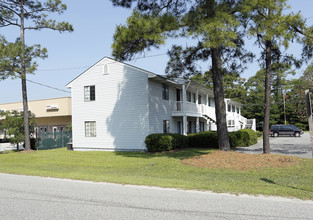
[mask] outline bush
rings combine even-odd
[[[242,129],[235,132],[234,132],[237,139],[238,140],[234,141],[235,145],[231,147],[244,147],[256,144],[258,140],[257,134],[251,129]]]
[[[259,138],[263,136],[263,132],[259,131],[256,131],[257,137]]]
[[[205,131],[207,132],[203,132],[195,134],[190,134],[188,135],[188,139],[189,147],[193,147],[193,148],[197,147],[204,148],[218,148],[218,139],[217,132],[213,131]],[[228,132],[229,136],[230,144],[231,147],[239,147],[249,146],[257,143],[257,136],[255,132],[253,130],[249,129],[244,129],[234,132]]]
[[[204,131],[206,132],[202,132],[195,134],[190,134],[188,135],[188,139],[189,147],[196,148],[194,147],[207,148],[218,148],[218,143],[217,132],[213,131]]]
[[[188,147],[188,137],[184,135],[178,134],[177,134],[170,133],[166,134],[174,138],[173,143],[172,141],[173,147],[172,145],[173,149],[184,148]]]
[[[55,145],[55,142],[53,138],[47,138],[43,140],[42,143],[43,147],[51,147]]]
[[[156,133],[158,134],[151,134],[146,137],[145,142],[147,148],[149,152],[153,152],[168,151],[173,149],[182,148],[188,147],[188,139],[186,136],[178,134],[173,134],[169,133],[165,134],[161,133]]]
[[[38,148],[38,142],[36,138],[31,138],[30,141],[31,149],[33,150],[37,150]]]

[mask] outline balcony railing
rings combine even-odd
[[[190,102],[186,102],[186,106],[185,113],[194,114],[207,115],[213,118],[215,118],[215,111],[214,107],[207,106],[206,104],[198,104]],[[181,101],[174,101],[176,102],[172,102],[172,112],[181,113],[183,113],[183,102]]]

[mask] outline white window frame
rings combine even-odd
[[[168,120],[163,120],[163,133],[170,133],[170,121]]]
[[[96,137],[96,121],[85,121],[85,137]]]
[[[84,101],[86,102],[95,101],[96,99],[96,92],[95,85],[92,85],[88,86],[84,86]],[[92,97],[91,90],[92,87],[94,87],[94,97]]]

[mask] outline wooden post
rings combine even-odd
[[[310,133],[310,138],[312,149],[312,159],[313,157],[313,127],[312,114],[312,110],[310,94],[309,90],[305,90],[306,99],[307,105],[307,111],[308,121]]]

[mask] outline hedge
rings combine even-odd
[[[211,148],[218,148],[218,143],[217,132],[215,131],[205,131],[207,132],[202,132],[194,134],[189,134],[188,137],[189,147]],[[257,143],[257,133],[250,129],[242,129],[235,132],[229,132],[230,146],[233,147],[243,147],[252,145]]]
[[[177,134],[173,134],[169,133],[165,134],[161,133],[157,133],[155,134],[151,134],[146,137],[145,142],[147,148],[149,152],[155,152],[168,151],[174,149],[180,148],[184,148],[188,147],[188,137],[183,135]]]

